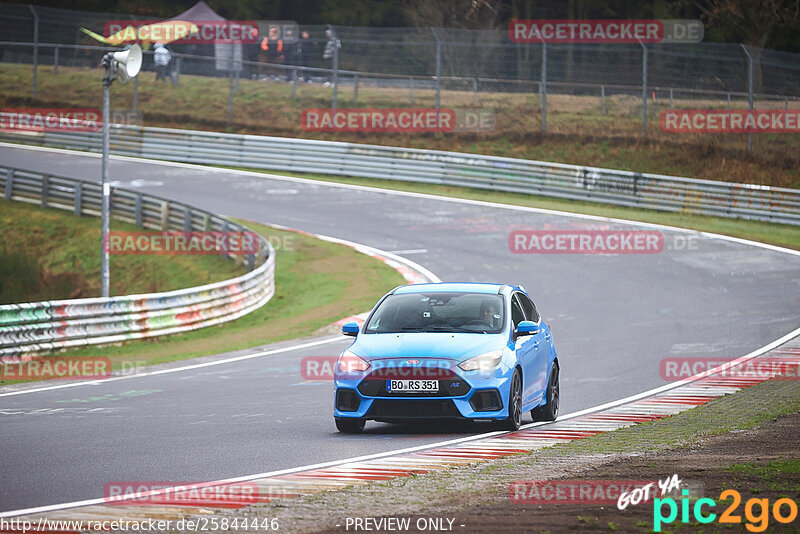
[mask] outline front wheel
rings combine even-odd
[[[522,408],[522,388],[521,377],[519,371],[515,370],[511,380],[511,384],[508,403],[509,411],[509,417],[500,422],[500,427],[505,430],[514,431],[518,430],[521,426]]]
[[[354,434],[362,432],[365,426],[365,420],[356,418],[335,418],[336,427],[339,432],[346,433]]]
[[[558,363],[554,363],[551,371],[546,394],[547,403],[543,406],[537,407],[530,411],[534,421],[555,421],[558,415],[560,398],[559,371]]]

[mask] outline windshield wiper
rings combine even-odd
[[[477,331],[471,330],[460,327],[444,325],[433,325],[427,328],[431,329],[429,330],[440,331],[463,332],[469,332],[473,333]]]

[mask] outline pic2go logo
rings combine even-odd
[[[784,524],[792,523],[797,517],[798,513],[797,503],[790,498],[782,498],[775,501],[770,508],[769,499],[750,498],[744,505],[744,514],[746,519],[745,528],[751,532],[764,532],[769,526],[770,511],[776,522]],[[688,497],[688,490],[683,490],[680,508],[681,522],[685,524],[690,522],[690,510],[694,520],[702,524],[712,523],[718,516],[710,510],[715,508],[717,504],[713,499],[707,498],[698,499],[692,506]],[[654,532],[662,532],[662,524],[671,524],[676,520],[679,512],[679,507],[674,498],[654,498],[653,525]],[[720,493],[719,500],[723,501],[734,500],[719,517],[718,522],[722,524],[742,524],[741,515],[734,515],[742,500],[741,494],[737,490],[729,489]]]

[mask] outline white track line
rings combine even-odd
[[[83,381],[72,383],[1,393],[0,397],[5,397],[45,391],[92,385],[99,385],[117,381],[167,374],[208,367],[257,358],[270,355],[318,346],[342,340],[342,336],[332,336],[310,342],[277,349],[268,350],[250,354],[213,361],[179,367],[139,373],[131,375],[118,376],[97,380]]]

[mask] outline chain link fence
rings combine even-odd
[[[659,129],[659,115],[667,109],[796,109],[800,91],[800,55],[727,43],[665,44],[523,44],[511,42],[505,30],[468,30],[448,28],[374,28],[335,26],[300,26],[300,35],[287,39],[280,53],[265,53],[258,44],[226,45],[170,45],[175,74],[230,78],[226,122],[236,121],[236,99],[244,97],[240,79],[282,86],[286,98],[306,97],[330,107],[421,107],[487,109],[495,113],[494,131],[533,133],[543,132],[600,136],[675,136]],[[105,47],[79,30],[82,26],[100,34],[108,20],[136,20],[134,15],[83,12],[16,4],[0,4],[0,62],[17,63],[52,66],[52,70],[95,67]],[[734,135],[732,142],[752,148],[752,135]],[[227,63],[234,68],[220,69],[220,53],[242,58]],[[152,54],[146,53],[144,71],[153,70]],[[328,57],[323,53],[330,40],[339,44]],[[34,73],[31,91],[35,99],[38,79]]]

